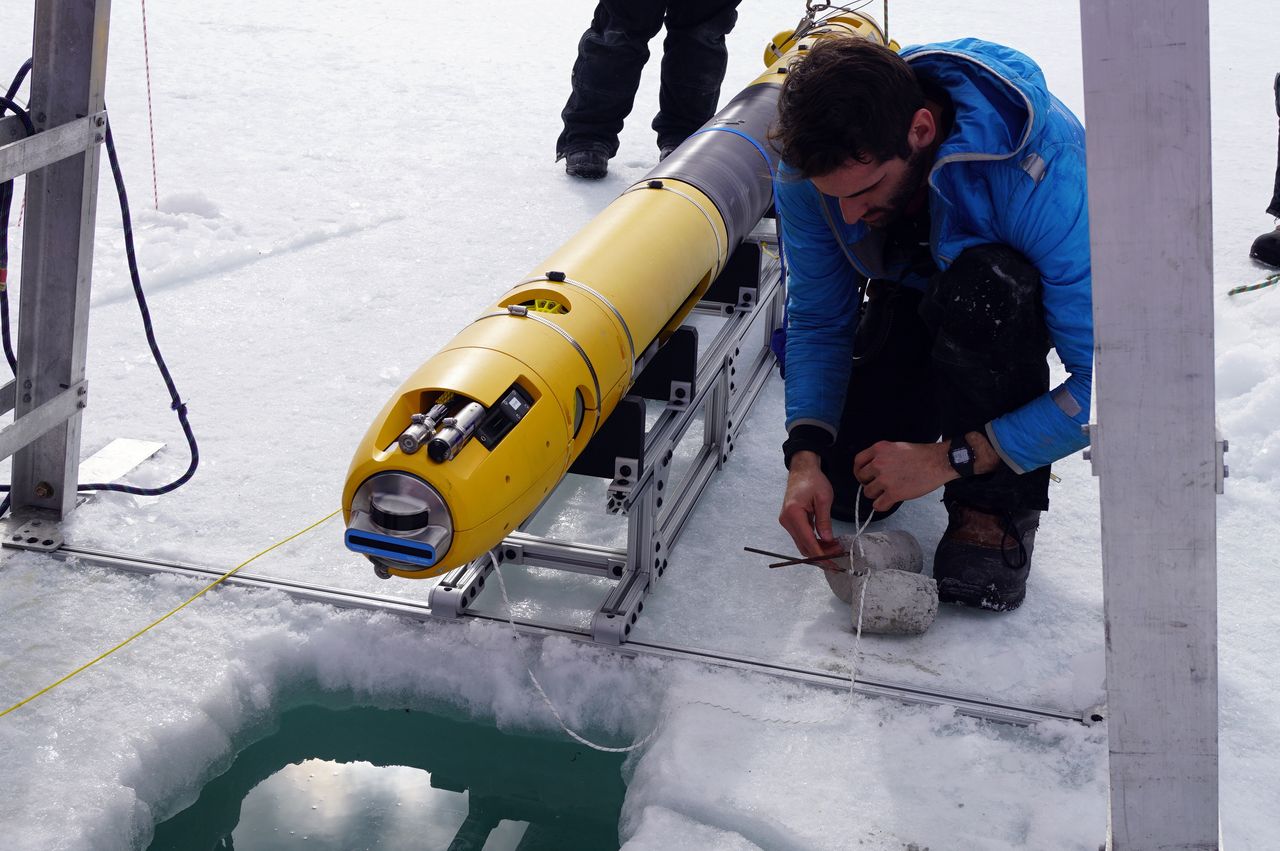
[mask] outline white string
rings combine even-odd
[[[608,753],[628,753],[642,748],[655,738],[665,719],[675,707],[667,710],[644,738],[626,747],[609,747],[592,742],[569,727],[545,691],[530,666],[525,668],[532,683],[562,730],[578,743],[597,751]],[[726,705],[699,699],[679,702],[676,707],[700,705],[724,711],[757,722],[795,726],[813,726],[837,723],[842,719],[837,715],[816,719],[799,719],[757,715]],[[855,632],[855,642],[850,661],[850,680],[849,699],[853,698],[855,693],[866,588],[869,578],[868,569],[859,596]],[[492,549],[488,554],[493,570],[497,577],[505,608],[507,621],[514,635],[520,636],[515,624],[512,607],[497,557]],[[862,489],[860,484],[855,501],[855,525],[854,542],[862,556],[861,537],[874,515],[870,515],[865,522],[860,522],[858,507]],[[850,572],[853,567],[850,554]]]
[[[865,522],[860,522],[860,506],[863,489],[862,484],[859,484],[858,490],[855,496],[854,504],[855,524],[854,542],[858,547],[858,553],[860,557],[865,557],[861,541],[861,536],[874,517],[874,508]]]
[[[609,753],[627,753],[642,747],[653,739],[661,725],[661,719],[651,732],[642,739],[629,746],[619,748],[603,746],[590,741],[576,732],[568,726],[548,696],[530,667],[526,665],[526,670],[533,684],[563,731],[576,741],[594,750]],[[494,572],[497,576],[507,615],[507,620],[513,633],[518,637],[519,633],[515,625],[511,605],[503,577],[495,554],[492,550],[488,553]]]
[[[856,683],[857,669],[860,662],[860,644],[862,632],[862,622],[866,589],[870,579],[870,569],[868,565],[862,583],[858,603],[858,608],[855,626],[855,641],[850,661],[850,696],[852,697]],[[863,533],[874,517],[874,508],[869,514],[865,522],[860,521],[860,507],[863,489],[860,482],[854,501],[855,526],[854,539],[860,559],[865,557],[861,539]],[[850,553],[849,560],[849,569],[852,575],[853,567],[853,559]]]

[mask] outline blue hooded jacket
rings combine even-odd
[[[954,126],[939,148],[929,179],[930,249],[939,269],[946,269],[965,248],[988,243],[1001,243],[1020,251],[1042,274],[1044,318],[1055,349],[1070,374],[1063,385],[987,424],[986,433],[1003,460],[1018,474],[1046,465],[1087,445],[1081,426],[1089,420],[1093,342],[1084,132],[1077,118],[1047,90],[1041,69],[1028,57],[1010,48],[970,38],[957,41],[911,47],[900,53],[918,75],[948,91],[955,109]],[[864,277],[900,277],[881,263],[879,233],[862,223],[844,223],[837,199],[823,196],[784,162],[774,185],[789,273],[786,378],[787,428],[810,423],[836,435],[851,367],[859,281]],[[902,284],[924,289],[926,280],[905,278]],[[850,256],[836,242],[837,232]]]

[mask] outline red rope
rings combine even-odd
[[[156,158],[156,151],[154,131],[154,122],[152,108],[152,91],[149,58],[147,23],[145,7],[145,0],[141,0],[143,38],[144,36],[144,60],[146,72],[146,77],[150,138],[153,173],[153,198],[155,207],[158,211],[158,184]]]

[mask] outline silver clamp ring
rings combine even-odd
[[[516,287],[524,286],[533,283],[563,283],[583,291],[593,297],[607,308],[615,317],[623,329],[627,339],[630,353],[632,378],[635,379],[636,357],[634,341],[629,327],[621,313],[612,303],[599,292],[582,282],[566,277],[559,279],[553,279],[545,275],[541,277],[530,278],[519,282]]]

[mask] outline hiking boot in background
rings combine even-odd
[[[566,173],[571,176],[586,179],[596,180],[604,178],[607,174],[609,157],[606,149],[602,147],[592,147],[567,152],[564,156],[566,163]]]
[[[1249,256],[1257,261],[1270,266],[1280,268],[1280,224],[1276,229],[1257,238],[1252,245]],[[1270,215],[1280,218],[1280,153],[1277,153],[1277,168],[1272,199],[1266,211]],[[1280,74],[1277,74],[1273,84],[1277,117],[1280,118]]]
[[[1259,236],[1252,245],[1250,252],[1251,259],[1273,267],[1280,268],[1280,226],[1277,229]]]
[[[1033,510],[1006,512],[991,512],[950,500],[946,503],[949,519],[947,529],[938,545],[934,561],[934,576],[937,582],[940,602],[951,602],[996,611],[1014,610],[1023,602],[1040,512]]]

